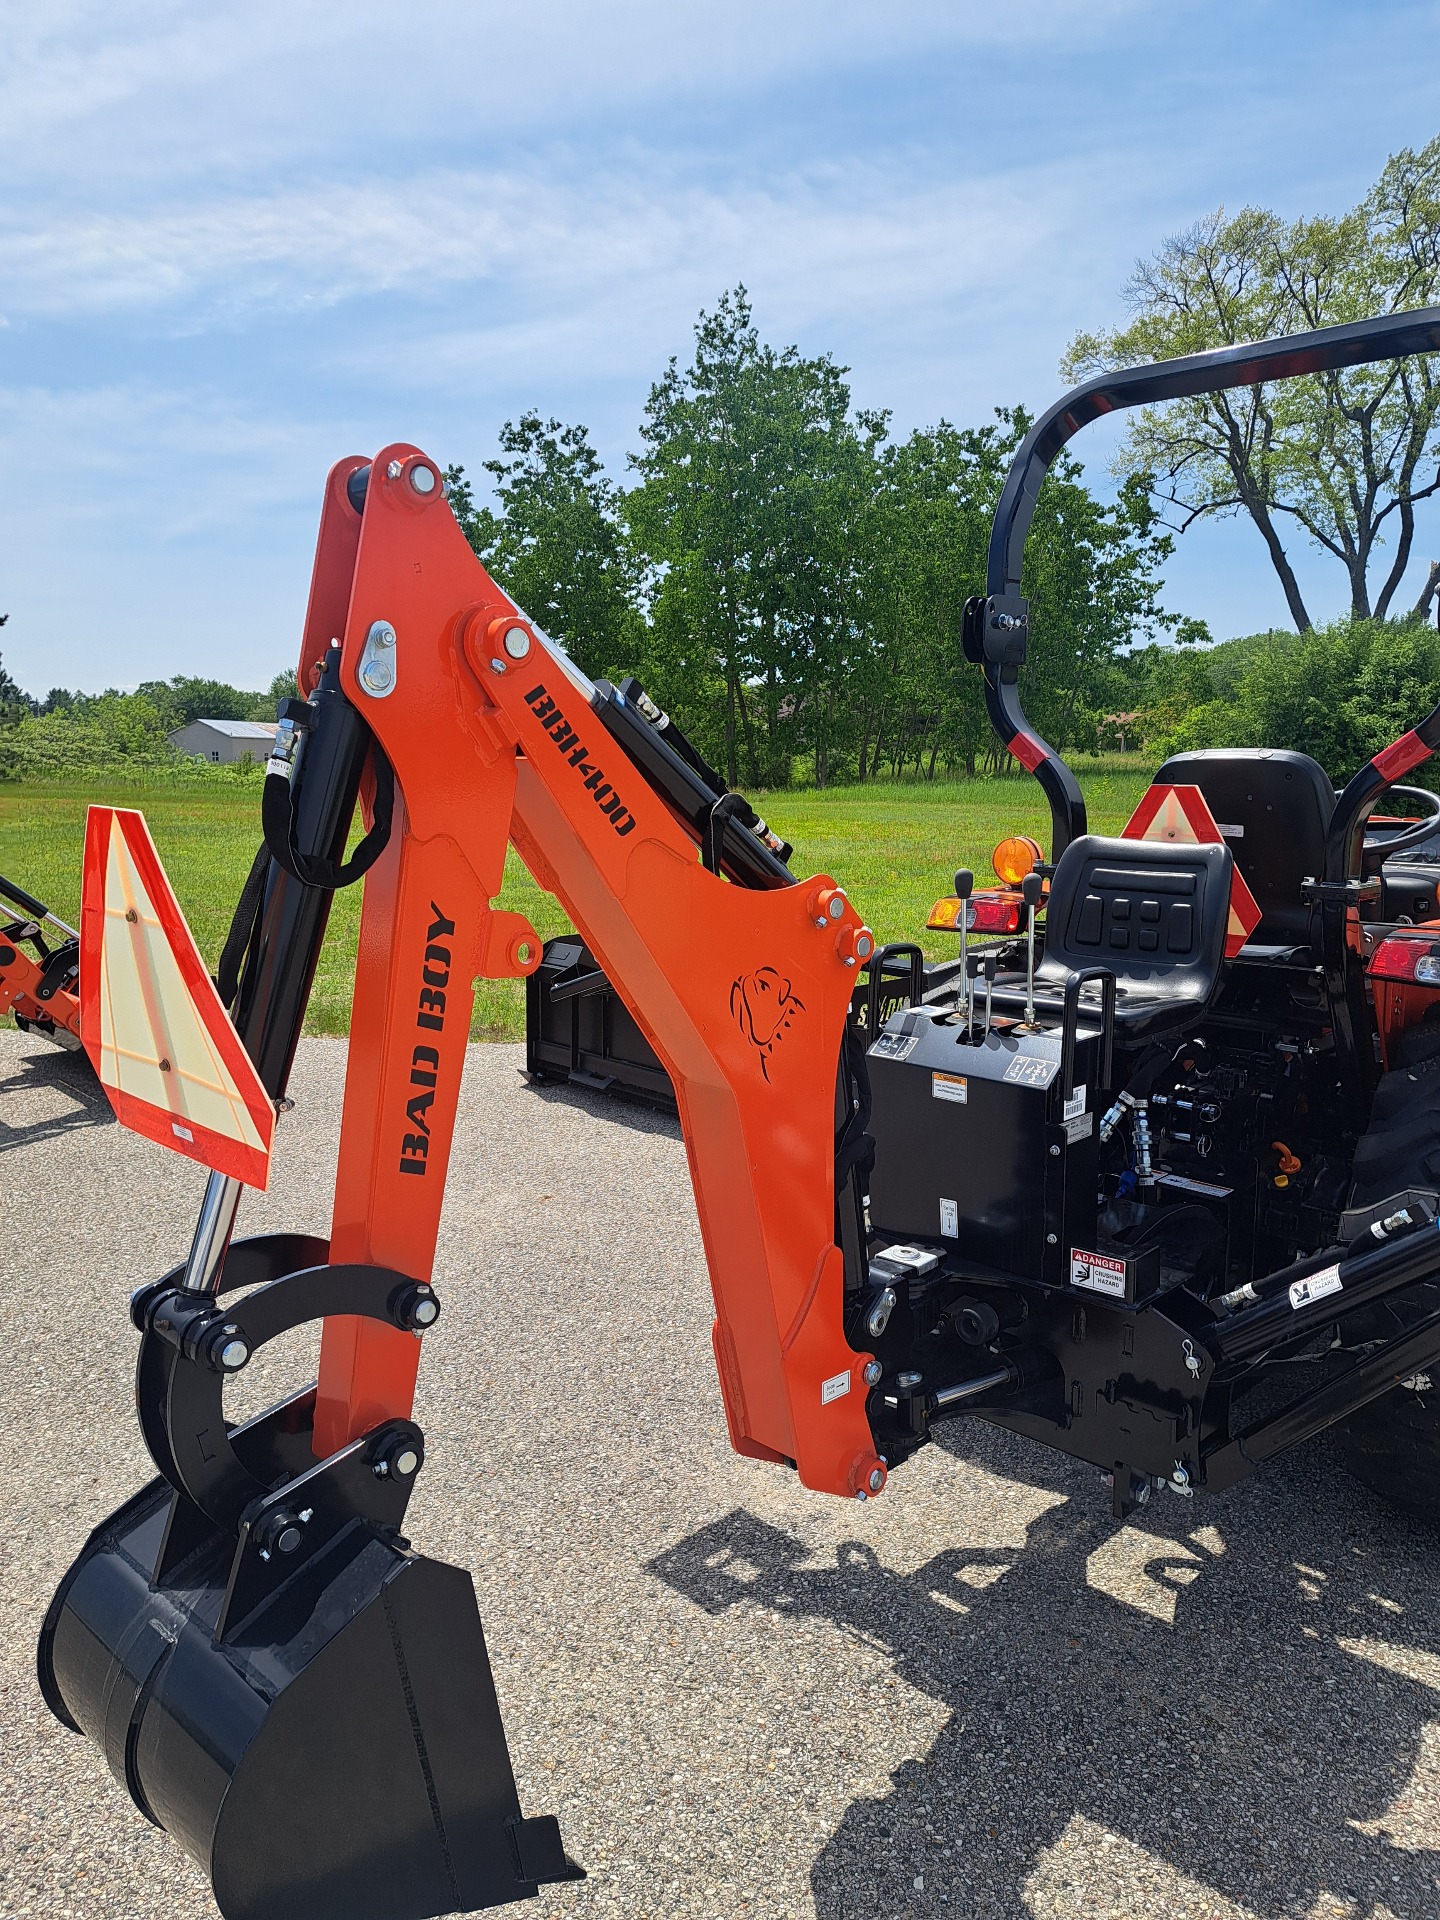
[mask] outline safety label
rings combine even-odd
[[[898,1061],[906,1059],[918,1044],[919,1034],[885,1033],[880,1035],[868,1051],[871,1056]]]
[[[939,1198],[940,1232],[943,1237],[958,1238],[959,1226],[958,1204],[954,1199]]]
[[[968,1100],[968,1085],[966,1077],[950,1073],[935,1071],[932,1075],[932,1097],[956,1103],[965,1104]]]
[[[1124,1299],[1126,1291],[1126,1271],[1124,1261],[1072,1247],[1070,1258],[1070,1280],[1072,1285]]]
[[[1288,1289],[1289,1298],[1292,1309],[1297,1310],[1325,1297],[1342,1290],[1338,1263],[1295,1282]]]
[[[851,1372],[847,1370],[823,1381],[820,1388],[821,1405],[827,1405],[835,1400],[848,1394],[851,1389]]]
[[[1086,1111],[1087,1086],[1082,1083],[1076,1087],[1072,1095],[1063,1102],[1062,1120],[1068,1122],[1076,1119]]]
[[[1006,1082],[1047,1088],[1058,1070],[1058,1062],[1030,1055],[1017,1055],[1007,1066],[1003,1077]]]

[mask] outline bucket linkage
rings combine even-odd
[[[426,1446],[414,1422],[396,1418],[317,1459],[314,1386],[233,1427],[224,1417],[224,1383],[270,1341],[330,1315],[370,1320],[419,1338],[439,1317],[439,1300],[428,1283],[380,1266],[329,1263],[326,1241],[283,1232],[230,1241],[239,1183],[212,1174],[189,1261],[134,1295],[131,1315],[140,1333],[136,1411],[158,1475],[95,1530],[59,1587],[42,1626],[37,1665],[44,1699],[63,1724],[92,1738],[143,1816],[170,1832],[208,1873],[224,1920],[413,1920],[531,1898],[541,1883],[584,1877],[567,1857],[553,1816],[523,1819],[469,1573],[413,1552],[401,1529]],[[235,1004],[241,1035],[273,1098],[282,1097],[332,895],[272,860],[254,916]],[[334,655],[311,702],[291,821],[296,848],[336,867],[344,846],[371,736],[339,689]]]

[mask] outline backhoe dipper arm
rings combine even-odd
[[[315,576],[334,606],[348,578],[340,680],[393,767],[396,792],[392,838],[365,883],[330,1260],[391,1267],[422,1281],[431,1271],[476,979],[522,976],[540,964],[541,941],[525,918],[494,908],[510,840],[538,882],[559,898],[669,1072],[675,1087],[715,1302],[714,1344],[732,1443],[742,1454],[795,1463],[806,1486],[842,1495],[874,1494],[885,1481],[865,1411],[864,1354],[846,1343],[834,1187],[837,1066],[853,984],[872,943],[848,899],[824,876],[795,885],[741,886],[702,865],[693,825],[680,821],[594,710],[600,693],[519,613],[475,559],[444,499],[436,465],[411,445],[382,450],[365,476],[351,460],[332,472]],[[325,1322],[314,1444],[321,1455],[411,1408],[419,1342],[372,1318]],[[332,632],[311,621],[300,676],[305,685]]]

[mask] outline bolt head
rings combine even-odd
[[[1061,1152],[1060,1146],[1056,1143],[1051,1145],[1050,1150],[1051,1157],[1059,1157]]]
[[[903,1391],[912,1391],[920,1386],[923,1382],[923,1375],[915,1371],[906,1371],[900,1373],[897,1377],[896,1385]]]
[[[846,903],[844,895],[838,892],[830,900],[828,906],[828,912],[831,920],[837,921],[843,917]]]
[[[360,675],[361,682],[370,692],[378,694],[388,691],[394,682],[394,670],[392,665],[384,659],[371,659],[364,667]]]
[[[855,1497],[858,1502],[866,1502],[869,1496],[866,1488],[861,1488],[856,1491]]]
[[[877,1361],[873,1360],[864,1367],[863,1377],[866,1384],[872,1386],[876,1385],[882,1377],[883,1371],[881,1364]]]
[[[400,478],[403,471],[403,463],[397,459],[392,459],[387,465],[387,477],[393,480]]]
[[[873,939],[868,933],[862,932],[857,937],[855,943],[855,952],[858,959],[865,960],[869,958],[874,949]]]
[[[422,462],[418,462],[411,468],[410,481],[413,489],[422,496],[427,496],[434,492],[437,484],[437,477],[433,469]]]
[[[434,1324],[438,1318],[440,1309],[438,1301],[430,1296],[423,1296],[416,1301],[412,1311],[412,1319],[417,1326],[426,1327]]]
[[[885,1477],[883,1469],[877,1466],[870,1474],[868,1484],[870,1492],[877,1493],[883,1488]]]
[[[1056,1245],[1058,1242],[1058,1236],[1052,1232],[1046,1235],[1047,1245]]]
[[[530,635],[520,626],[511,626],[505,633],[503,639],[503,647],[506,654],[517,661],[526,658],[530,650]]]
[[[242,1338],[231,1338],[221,1349],[219,1357],[223,1368],[228,1372],[237,1372],[246,1365],[250,1356],[248,1345]]]
[[[504,674],[507,670],[507,664],[504,659],[497,657],[492,657],[489,663],[492,670],[499,674]]]

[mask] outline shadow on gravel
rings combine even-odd
[[[112,1124],[115,1117],[85,1054],[38,1042],[36,1051],[17,1056],[0,1078],[0,1153],[87,1127]]]
[[[1120,1528],[1093,1471],[974,1422],[945,1435],[949,1450],[1002,1478],[1058,1496],[1015,1550],[947,1550],[910,1575],[894,1574],[858,1541],[818,1568],[801,1542],[740,1509],[652,1560],[649,1569],[711,1613],[738,1606],[827,1620],[889,1651],[899,1677],[952,1711],[929,1755],[900,1764],[887,1797],[853,1802],[812,1871],[815,1908],[822,1920],[931,1915],[1008,1920],[1090,1911],[1211,1916],[1219,1898],[1265,1918],[1316,1914],[1430,1920],[1439,1909],[1432,1823],[1440,1787],[1440,1746],[1424,1737],[1440,1696],[1396,1669],[1408,1661],[1440,1674],[1440,1540],[1371,1505],[1319,1446],[1269,1469],[1266,1481],[1212,1500],[1156,1500]],[[1424,1814],[1411,1810],[1405,1791],[1419,1768]]]
[[[602,1088],[589,1089],[572,1083],[532,1080],[522,1071],[519,1078],[528,1093],[547,1104],[571,1107],[610,1121],[624,1124],[637,1131],[678,1139],[682,1137],[679,1122],[675,1115]]]

